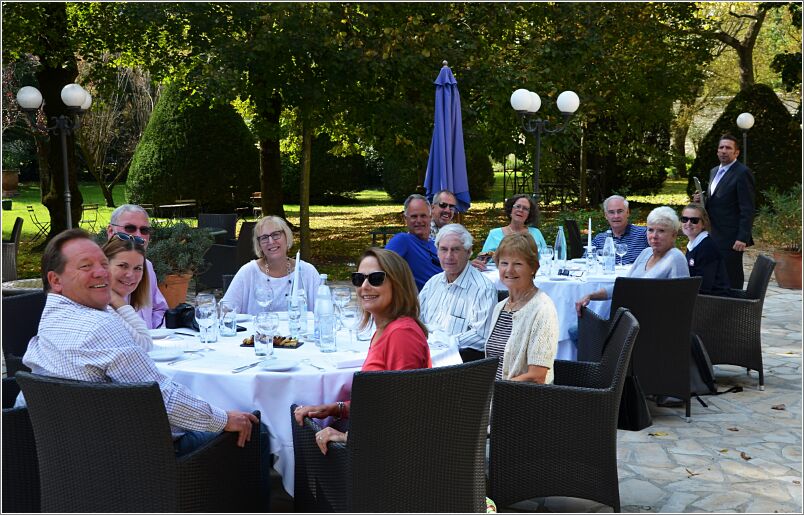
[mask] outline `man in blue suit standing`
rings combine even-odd
[[[724,258],[731,288],[743,289],[744,279],[742,256],[747,246],[753,245],[752,226],[755,209],[755,183],[752,171],[737,159],[740,153],[738,141],[733,135],[725,134],[720,138],[717,153],[720,165],[711,169],[705,204],[712,225],[711,236]],[[700,197],[696,194],[693,201],[700,202]]]

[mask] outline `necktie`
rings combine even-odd
[[[713,194],[717,185],[721,179],[727,168],[723,167],[721,167],[716,174],[712,182],[710,189],[710,195]]]

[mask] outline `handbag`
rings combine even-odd
[[[167,310],[164,317],[165,327],[169,329],[180,328],[188,328],[196,331],[200,331],[200,328],[195,318],[195,308],[191,305],[187,303],[181,303],[174,308]]]
[[[638,431],[652,425],[652,417],[649,410],[646,399],[637,376],[633,375],[626,375],[620,404],[618,420],[618,429],[633,431]]]

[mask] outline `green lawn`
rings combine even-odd
[[[317,205],[310,207],[310,223],[312,235],[312,255],[309,260],[323,273],[328,273],[333,280],[346,280],[360,254],[371,244],[370,229],[381,226],[397,226],[402,228],[401,206],[390,200],[387,194],[380,190],[366,190],[357,194],[355,203],[335,206]],[[41,254],[29,240],[36,234],[25,205],[33,205],[39,220],[49,220],[48,210],[41,204],[38,183],[21,183],[18,196],[13,198],[12,211],[2,211],[3,237],[8,238],[16,216],[24,219],[18,266],[20,278],[38,277],[39,273]],[[502,172],[496,172],[491,200],[473,202],[471,208],[463,217],[463,222],[475,239],[475,250],[479,250],[489,230],[508,223],[502,210]],[[656,206],[665,204],[678,209],[686,203],[685,180],[668,180],[660,194],[653,196],[632,196],[632,221],[644,224],[648,211]],[[556,205],[543,210],[540,228],[548,241],[554,241],[558,224],[565,218],[575,218],[584,229],[588,218],[592,216],[594,231],[605,229],[605,220],[599,207],[564,212]],[[98,224],[99,229],[107,223],[113,208],[107,208],[97,185],[93,183],[81,183],[80,187],[85,203],[99,203]],[[289,220],[294,224],[299,224],[299,206],[289,204],[284,207]],[[123,186],[114,189],[115,202],[119,205],[125,202]]]

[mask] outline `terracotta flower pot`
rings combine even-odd
[[[774,251],[773,256],[776,262],[774,273],[778,285],[783,288],[795,289],[802,290],[802,256],[801,252],[780,251]]]
[[[2,170],[2,197],[12,197],[17,195],[17,191],[19,182],[19,172],[16,170]]]
[[[165,298],[170,309],[174,309],[177,305],[186,301],[189,283],[192,277],[192,273],[187,274],[173,275],[167,275],[164,282],[158,284],[158,288]]]

